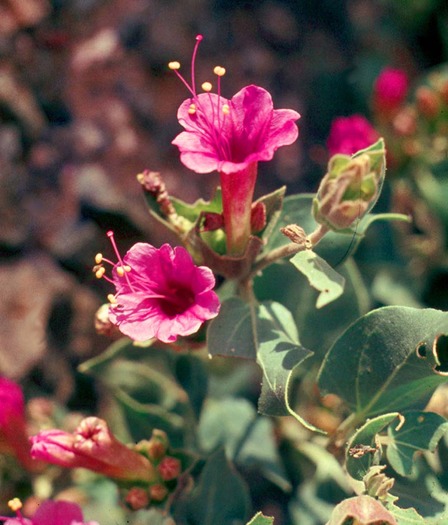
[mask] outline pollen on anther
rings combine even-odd
[[[97,253],[95,256],[95,260],[94,258],[96,264],[101,264],[101,263],[103,259],[103,255],[101,253]]]
[[[193,104],[190,104],[188,111],[189,114],[191,115],[196,113],[196,105],[192,103]]]
[[[96,278],[100,279],[101,278],[104,276],[105,272],[106,271],[104,267],[100,267],[95,273]]]
[[[173,62],[169,62],[168,67],[171,70],[177,70],[181,67],[179,62],[177,61],[171,61]]]
[[[10,509],[14,512],[16,512],[22,508],[22,503],[20,499],[16,497],[9,501],[8,500],[8,505]]]
[[[230,108],[228,104],[224,104],[222,107],[222,112],[226,115],[228,115],[230,112]]]
[[[113,294],[108,294],[107,297],[108,301],[112,304],[117,304],[117,300]]]
[[[220,77],[224,76],[226,72],[226,70],[225,68],[220,66],[216,66],[213,71],[215,72],[213,73]]]
[[[201,86],[204,92],[210,92],[212,89],[212,84],[209,82],[204,82]]]
[[[121,266],[117,266],[116,269],[117,274],[121,277],[123,277],[125,273],[125,271],[123,267]]]
[[[129,265],[125,265],[124,267],[124,271],[129,273],[131,271],[131,267]]]

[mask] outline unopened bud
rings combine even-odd
[[[146,508],[149,504],[150,499],[148,493],[145,489],[138,487],[134,487],[129,490],[126,496],[125,501],[132,510],[138,510]]]
[[[143,440],[136,444],[134,449],[138,452],[146,456],[151,460],[156,461],[160,459],[165,455],[169,445],[168,437],[164,431],[156,429],[154,429],[150,440]]]
[[[152,501],[160,502],[164,500],[168,494],[168,490],[166,486],[162,484],[154,484],[156,485],[152,485],[149,489],[149,493]]]
[[[223,215],[219,213],[209,212],[204,212],[202,216],[203,218],[202,226],[201,230],[205,232],[208,231],[214,231],[219,229],[224,226],[224,220]]]
[[[167,189],[160,172],[145,170],[143,172],[137,175],[137,180],[142,186],[145,192],[149,193],[155,200],[160,210],[160,212],[163,216],[168,217],[172,215],[176,215],[176,212],[172,203],[171,202]]]
[[[426,86],[422,86],[417,89],[416,94],[416,101],[417,107],[420,113],[427,118],[431,119],[435,117],[439,114],[440,108],[440,100],[436,92],[432,89]]]
[[[164,481],[168,481],[176,479],[180,475],[181,471],[181,463],[179,459],[170,456],[166,456],[160,463],[157,468],[161,476]]]
[[[328,172],[322,180],[316,197],[313,202],[313,216],[318,223],[336,231],[350,228],[356,220],[360,219],[368,213],[375,203],[378,196],[385,169],[385,154],[383,142],[381,138],[376,144],[351,158],[346,155],[335,155],[329,160]]]
[[[261,231],[265,228],[266,224],[266,207],[264,203],[259,202],[252,204],[251,215],[251,233],[257,233]]]

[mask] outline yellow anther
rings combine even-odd
[[[176,70],[180,69],[180,63],[177,61],[171,61],[173,62],[169,62],[168,67],[171,70]]]
[[[190,104],[188,111],[189,114],[191,115],[196,113],[196,108],[195,104],[191,103],[193,104]]]
[[[140,173],[136,175],[137,181],[141,184],[143,184],[144,180],[144,176],[143,173]]]
[[[104,267],[100,267],[95,273],[96,278],[100,279],[101,278],[102,278],[106,271]]]
[[[213,71],[215,72],[213,73],[220,77],[224,76],[226,72],[226,70],[225,68],[220,66],[216,66]]]
[[[121,266],[117,266],[116,270],[118,275],[121,277],[123,277],[125,272],[124,268]]]
[[[108,301],[112,304],[117,304],[117,301],[114,295],[112,294],[108,294],[107,297]]]
[[[201,86],[204,92],[210,92],[212,89],[212,84],[209,82],[204,82]]]
[[[222,107],[222,112],[226,115],[228,115],[230,112],[230,108],[228,104],[224,104]]]
[[[124,268],[125,272],[129,272],[131,271],[131,267],[129,265],[125,265]]]
[[[8,500],[8,505],[10,509],[14,512],[16,512],[22,508],[22,503],[20,499],[16,497],[9,501]]]
[[[103,259],[103,257],[101,253],[97,253],[95,257],[95,263],[97,264],[101,264],[101,263]]]

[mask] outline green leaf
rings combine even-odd
[[[247,486],[240,476],[226,459],[224,450],[220,449],[209,457],[200,475],[198,482],[186,501],[176,509],[174,517],[177,523],[192,525],[243,525],[247,521],[250,508],[250,500]]]
[[[387,458],[391,465],[400,475],[405,476],[411,475],[413,467],[415,453],[420,450],[427,450],[433,453],[440,439],[448,431],[448,421],[440,415],[429,412],[420,412],[416,411],[403,414],[405,418],[404,424],[397,429],[394,425],[387,428],[390,441],[387,448]]]
[[[246,524],[249,525],[273,525],[274,523],[274,518],[265,516],[260,512],[259,512]]]
[[[222,213],[222,196],[221,189],[218,187],[210,201],[206,201],[201,198],[196,201],[192,204],[187,203],[178,198],[172,197],[171,200],[177,214],[187,219],[192,223],[196,222],[202,212]]]
[[[285,193],[286,189],[286,185],[267,195],[265,195],[256,201],[256,203],[264,203],[266,210],[266,225],[261,233],[261,237],[266,241],[267,241],[273,232],[276,225],[281,212],[282,207]]]
[[[432,347],[436,335],[448,332],[448,314],[440,311],[429,309],[422,310],[404,307],[391,306],[375,310],[364,316],[354,323],[342,334],[329,351],[322,365],[317,382],[323,393],[333,393],[342,398],[356,415],[354,420],[362,421],[367,417],[391,411],[398,411],[408,408],[423,408],[436,387],[447,380],[442,375],[433,370],[429,352],[423,350]]]
[[[428,523],[413,507],[404,509],[394,506],[387,505],[387,508],[397,521],[397,525],[428,525]]]
[[[259,471],[267,479],[276,484],[283,490],[287,491],[291,488],[281,461],[277,447],[272,420],[265,417],[258,416],[253,405],[244,399],[227,398],[219,400],[209,399],[204,408],[200,422],[198,432],[199,441],[203,450],[209,453],[219,447],[224,447],[227,457],[236,464]],[[262,442],[264,447],[259,447]]]
[[[213,356],[218,355],[229,357],[236,357],[256,360],[263,372],[262,393],[259,400],[259,412],[268,415],[292,415],[310,429],[319,430],[304,421],[292,409],[289,404],[289,385],[294,369],[313,354],[299,343],[296,325],[291,314],[283,305],[273,302],[266,302],[252,307],[238,298],[231,298],[221,305],[220,315],[209,324],[207,336],[209,353]]]
[[[400,415],[396,412],[382,415],[368,421],[359,429],[355,433],[351,438],[347,446],[346,453],[346,468],[349,474],[355,479],[362,480],[372,465],[374,460],[381,452],[379,449],[375,452],[369,449],[377,449],[376,436]],[[361,447],[366,447],[365,452],[358,457],[353,453],[357,450],[361,451]]]
[[[345,279],[339,274],[323,259],[314,252],[310,250],[304,250],[293,256],[290,261],[298,270],[306,276],[311,286],[321,292],[316,303],[316,308],[320,308],[328,304],[336,299],[342,294],[344,289]]]

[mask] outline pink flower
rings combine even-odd
[[[381,72],[375,82],[373,90],[373,103],[376,110],[383,113],[388,113],[393,112],[401,106],[407,95],[409,87],[409,80],[408,76],[403,70],[386,67]]]
[[[32,471],[36,466],[32,460],[30,454],[30,448],[28,440],[27,427],[25,416],[25,403],[23,393],[21,387],[16,383],[4,377],[0,377],[0,436],[24,467]]]
[[[368,120],[362,115],[355,114],[347,117],[338,117],[333,120],[327,142],[327,146],[330,156],[340,153],[350,155],[369,146],[378,140],[379,135]]]
[[[109,317],[122,333],[138,341],[142,341],[154,338],[166,343],[174,342],[178,336],[185,336],[195,333],[205,321],[215,317],[219,311],[219,300],[213,289],[216,281],[211,270],[207,267],[195,265],[189,253],[182,247],[173,248],[167,244],[158,249],[147,243],[136,243],[122,259],[116,251],[119,261],[114,267],[112,272],[116,293],[112,300]],[[112,231],[108,234],[115,248]]]
[[[58,501],[46,500],[39,507],[31,519],[24,518],[18,509],[16,518],[8,518],[4,525],[99,525],[95,521],[84,522],[82,511],[78,505],[74,503],[62,500]]]
[[[230,255],[239,255],[243,253],[251,233],[250,223],[251,207],[257,172],[257,162],[272,160],[275,151],[282,146],[292,144],[298,136],[298,129],[295,123],[301,116],[295,111],[287,109],[274,110],[271,95],[263,88],[253,85],[247,86],[242,89],[229,100],[221,96],[220,87],[220,79],[225,73],[225,69],[219,66],[213,70],[218,79],[218,94],[210,93],[212,87],[210,83],[205,83],[201,86],[207,92],[197,95],[194,76],[194,64],[199,42],[203,39],[199,34],[193,54],[192,65],[192,82],[191,87],[177,71],[180,67],[179,62],[172,62],[169,66],[178,76],[187,87],[192,96],[181,104],[177,114],[179,122],[185,129],[172,141],[180,149],[180,158],[184,165],[198,173],[207,173],[219,170],[223,195],[223,205],[224,227],[227,238],[227,250]]]
[[[110,431],[105,421],[95,417],[88,417],[81,422],[73,434],[56,429],[43,431],[31,438],[32,447],[30,452],[34,458],[38,459],[67,468],[86,468],[117,480],[152,482],[157,475],[153,466],[144,456],[126,446],[117,440]]]

